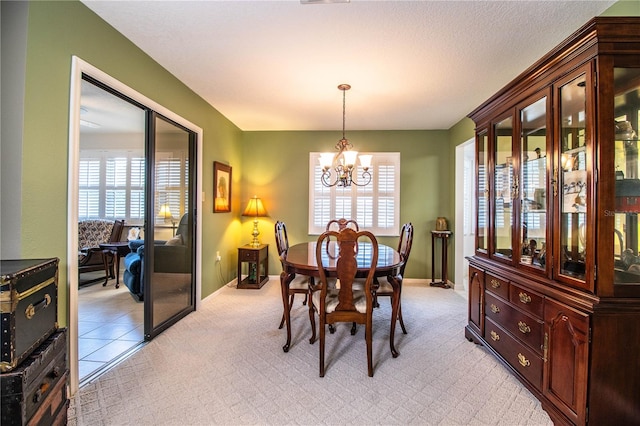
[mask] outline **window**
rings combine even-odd
[[[167,204],[175,220],[181,217],[185,212],[184,206],[188,205],[188,158],[180,156],[180,152],[158,152],[156,160],[156,202],[155,211],[159,212],[162,205]]]
[[[309,234],[318,235],[325,231],[326,225],[329,220],[339,218],[355,219],[360,227],[381,236],[397,236],[399,232],[400,180],[400,153],[360,153],[372,155],[372,164],[371,168],[372,178],[371,182],[365,186],[337,187],[325,187],[320,180],[322,169],[319,163],[320,153],[311,152],[309,163]],[[362,173],[362,167],[358,166],[357,174],[355,180],[359,180]]]
[[[79,219],[97,218],[116,219],[125,219],[128,224],[144,224],[145,196],[145,157],[141,152],[127,151],[84,150],[80,153],[79,176]],[[175,219],[181,217],[188,202],[188,159],[179,152],[159,153],[156,163],[156,187],[157,193],[155,211],[159,211],[162,204],[168,204]]]
[[[128,222],[141,224],[144,219],[144,203],[145,159],[142,153],[130,151],[108,151],[89,150],[80,152],[79,177],[79,219],[97,218],[116,219],[124,219]]]

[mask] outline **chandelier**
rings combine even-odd
[[[358,158],[358,152],[352,150],[353,146],[345,137],[345,121],[346,91],[352,87],[347,84],[339,84],[338,89],[343,91],[343,114],[342,137],[335,146],[337,153],[321,153],[319,160],[322,168],[321,181],[324,186],[329,187],[337,186],[348,187],[352,184],[359,186],[364,186],[370,183],[372,177],[369,171],[372,155],[360,155]],[[356,163],[359,157],[361,169],[363,169],[361,182],[357,182],[353,177],[354,170],[357,170]],[[335,174],[335,177],[332,183],[332,169]]]

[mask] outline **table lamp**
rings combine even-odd
[[[172,230],[175,237],[175,225],[176,223],[170,210],[170,208],[168,204],[163,204],[160,209],[160,211],[158,215],[159,218],[163,219],[165,224],[170,223],[172,224]]]
[[[250,245],[253,247],[257,247],[261,245],[260,244],[258,237],[260,233],[258,227],[258,217],[264,217],[269,216],[260,198],[256,196],[250,199],[248,204],[242,215],[245,216],[254,216],[254,226],[252,234],[253,239]]]

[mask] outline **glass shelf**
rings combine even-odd
[[[638,160],[638,143],[637,132],[640,115],[640,68],[614,68],[614,74],[615,96],[614,100],[615,112],[614,124],[615,138],[614,144],[615,178],[615,206],[613,251],[614,261],[614,285],[640,285],[640,229],[639,225],[640,205],[640,168]]]

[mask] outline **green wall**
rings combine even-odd
[[[614,4],[601,14],[601,16],[640,16],[640,0],[620,0]]]
[[[273,225],[278,219],[286,222],[290,244],[312,240],[318,237],[308,235],[308,186],[309,152],[331,151],[342,134],[337,130],[309,132],[298,131],[244,132],[242,147],[243,169],[243,201],[256,194],[263,199],[270,216],[260,220],[261,241],[275,248]],[[408,278],[425,278],[431,275],[431,230],[435,228],[435,221],[438,215],[453,219],[452,201],[453,197],[449,182],[450,166],[454,161],[449,148],[449,131],[347,131],[347,137],[357,150],[377,152],[401,152],[401,187],[400,224],[411,221],[415,228],[414,242],[410,261],[405,272]],[[241,239],[244,244],[249,242],[252,226],[252,218],[243,218]],[[270,252],[269,268],[272,275],[280,273],[281,267],[274,248]],[[379,242],[395,247],[397,243],[397,237],[382,237]]]
[[[201,210],[203,225],[203,248],[202,293],[204,297],[223,285],[215,268],[215,250],[219,250],[224,258],[233,253],[238,243],[236,223],[231,214],[212,214],[213,187],[212,164],[215,160],[235,165],[234,183],[239,184],[239,178],[242,174],[240,143],[242,133],[239,129],[157,63],[79,2],[67,2],[29,2],[28,16],[22,169],[21,182],[23,196],[21,222],[21,257],[32,258],[58,256],[61,260],[60,274],[59,317],[63,325],[67,317],[67,208],[68,136],[70,79],[72,54],[77,56],[203,129],[203,190],[206,195]],[[239,198],[233,197],[234,208],[239,206]],[[230,262],[222,264],[230,269]]]

